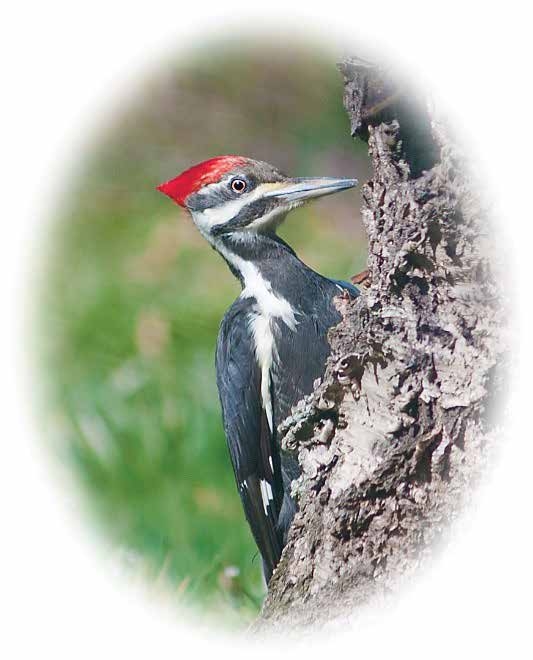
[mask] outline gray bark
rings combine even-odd
[[[488,237],[487,218],[459,148],[436,113],[384,70],[354,58],[340,65],[345,81],[345,106],[350,118],[352,134],[367,140],[373,168],[372,179],[364,184],[362,215],[369,241],[368,267],[369,283],[357,301],[339,300],[344,321],[329,333],[332,352],[324,378],[281,426],[284,447],[297,452],[304,474],[294,486],[300,506],[256,628],[281,628],[319,624],[355,611],[361,605],[398,589],[404,578],[418,572],[465,503],[486,466],[491,440],[497,433],[494,404],[502,387],[504,310]]]

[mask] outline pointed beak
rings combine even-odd
[[[303,201],[335,193],[353,187],[357,184],[357,179],[345,179],[329,178],[294,178],[287,181],[265,194],[265,197],[283,200],[290,202]]]

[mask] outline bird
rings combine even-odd
[[[241,286],[241,292],[221,320],[215,353],[216,376],[224,429],[237,486],[247,520],[262,558],[264,578],[267,586],[280,559],[297,506],[291,493],[291,482],[301,474],[297,457],[281,449],[277,428],[301,399],[312,392],[315,381],[323,376],[330,349],[326,332],[342,319],[335,300],[340,296],[357,297],[359,290],[350,283],[328,278],[316,272],[300,260],[293,249],[277,233],[277,229],[291,210],[313,199],[351,188],[357,184],[357,179],[324,177],[291,178],[266,162],[238,155],[222,155],[196,164],[156,188],[189,213],[202,236],[225,261]]]

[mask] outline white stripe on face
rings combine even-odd
[[[227,223],[237,216],[245,206],[263,197],[265,193],[280,187],[282,183],[266,183],[258,185],[254,190],[235,199],[229,200],[220,205],[209,208],[199,211],[192,211],[191,214],[194,222],[204,237],[209,238],[210,231],[213,227],[222,225]],[[212,194],[214,188],[222,188],[226,187],[233,176],[215,184],[211,184],[197,194],[204,195]],[[274,213],[268,214],[273,218],[281,213],[285,212],[290,208],[285,209],[279,209]]]

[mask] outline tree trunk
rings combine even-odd
[[[504,312],[487,235],[487,220],[459,150],[441,120],[403,85],[399,86],[384,70],[353,58],[340,64],[345,80],[344,102],[351,121],[352,134],[367,140],[373,168],[372,179],[364,184],[362,214],[369,240],[368,282],[357,301],[339,300],[344,320],[329,333],[332,352],[324,378],[280,427],[284,447],[297,452],[304,474],[294,485],[300,506],[257,625],[258,629],[316,624],[357,611],[357,606],[398,589],[405,575],[412,575],[431,554],[433,546],[459,512],[486,463],[491,437],[495,435],[493,403],[501,386]]]

